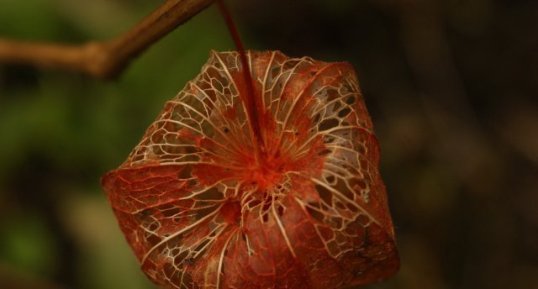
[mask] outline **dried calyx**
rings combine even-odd
[[[141,141],[121,166],[104,177],[103,182],[121,227],[147,275],[164,288],[217,288],[334,289],[349,285],[366,284],[392,275],[398,268],[399,264],[384,186],[378,172],[379,150],[352,66],[346,63],[327,63],[307,58],[290,58],[277,51],[245,52],[229,13],[221,0],[219,5],[239,52],[213,52],[199,75],[173,99],[168,101],[156,121],[149,127]]]
[[[246,53],[255,92],[259,99],[256,105],[262,146],[252,133],[248,109],[244,101],[247,92],[239,52],[213,52],[200,75],[192,81],[173,99],[167,102],[162,112],[120,168],[105,175],[103,182],[123,231],[149,277],[165,288],[339,288],[346,285],[370,283],[393,274],[398,269],[398,259],[385,190],[378,172],[378,146],[352,67],[345,63],[327,63],[307,58],[290,58],[276,51]]]

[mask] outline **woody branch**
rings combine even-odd
[[[117,77],[128,65],[130,61],[164,36],[209,6],[215,0],[166,0],[163,4],[130,30],[123,34],[110,40],[98,42],[93,41],[78,45],[69,45],[53,43],[24,42],[0,38],[0,63],[21,64],[45,68],[62,69],[84,73],[97,78],[110,79]]]

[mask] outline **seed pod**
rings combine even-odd
[[[253,84],[253,95],[249,95],[238,52],[213,52],[199,75],[174,98],[166,103],[163,110],[122,165],[104,176],[102,182],[122,230],[148,277],[163,288],[250,288],[327,289],[370,283],[392,275],[398,269],[399,263],[385,189],[378,171],[379,148],[368,113],[364,104],[353,68],[348,63],[327,63],[307,58],[290,58],[277,51],[247,52]]]

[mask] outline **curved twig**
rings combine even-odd
[[[209,6],[215,0],[168,0],[130,30],[123,34],[108,41],[96,42],[90,42],[79,45],[67,45],[51,43],[26,42],[4,39],[0,39],[0,63],[22,64],[46,68],[62,69],[85,73],[96,78],[109,79],[115,78],[127,67],[131,60],[137,56],[158,40]]]

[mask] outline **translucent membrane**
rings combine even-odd
[[[388,209],[385,188],[378,173],[379,149],[353,68],[348,63],[327,63],[307,58],[290,58],[277,51],[246,52],[256,98],[254,105],[248,105],[248,91],[239,54],[235,52],[213,52],[199,75],[174,98],[166,103],[163,110],[122,165],[104,176],[103,184],[123,232],[147,275],[163,288],[247,288],[330,289],[356,284],[366,284],[392,275],[399,265],[392,223]]]

